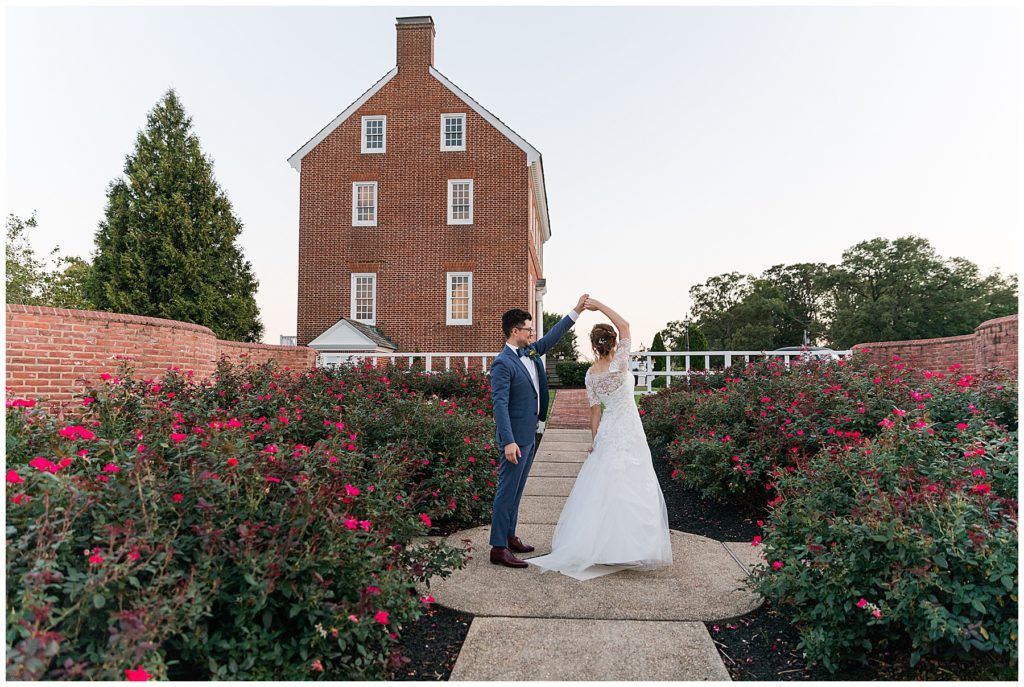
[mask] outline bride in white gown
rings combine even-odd
[[[591,332],[591,343],[598,358],[586,374],[586,386],[591,412],[592,447],[561,513],[553,536],[550,554],[523,560],[545,571],[555,570],[582,581],[624,569],[647,569],[667,566],[673,563],[666,506],[652,463],[651,455],[634,398],[634,379],[629,369],[630,335],[628,323],[613,310],[593,299],[588,299],[586,309],[602,311],[613,322],[620,335],[617,347],[615,330],[607,324],[597,324]]]

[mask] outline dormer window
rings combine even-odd
[[[382,153],[386,152],[386,116],[380,115],[363,116],[362,120],[361,153]]]
[[[465,132],[466,117],[465,113],[441,114],[441,132],[440,145],[442,151],[465,151]]]

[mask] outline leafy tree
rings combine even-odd
[[[676,320],[670,322],[659,332],[665,344],[669,350],[678,352],[685,351],[699,351],[710,350],[705,335],[696,323],[690,321],[688,327],[685,321]],[[693,357],[690,363],[690,370],[704,370],[704,359],[700,357]]]
[[[576,333],[574,329],[570,329],[548,353],[555,360],[566,360],[573,361],[578,360],[579,356]],[[560,315],[553,313],[545,312],[543,316],[544,318],[544,331],[547,332],[561,319]]]
[[[805,331],[808,341],[812,344],[822,339],[830,312],[831,301],[829,287],[831,271],[830,266],[824,263],[798,263],[791,265],[774,265],[762,274],[761,279],[774,285],[780,289],[786,305],[784,315],[794,326],[784,328],[780,333],[784,342],[781,346],[803,344]]]
[[[174,90],[170,90],[148,115],[146,128],[138,133],[134,151],[125,158],[124,175],[109,184],[107,210],[96,234],[96,252],[86,291],[100,309],[191,322],[209,327],[223,340],[259,341],[263,331],[255,299],[256,279],[236,242],[242,229],[227,197],[214,178],[212,163],[202,152],[198,138],[192,133],[191,122]]]
[[[13,214],[8,215],[6,226],[5,262],[6,274],[6,302],[40,306],[46,271],[44,261],[37,258],[28,238],[29,231],[37,227],[37,220],[34,212],[28,220],[22,220]]]
[[[63,257],[58,260],[58,268],[47,275],[45,296],[46,304],[52,307],[86,310],[94,309],[94,306],[85,294],[85,285],[91,271],[91,265],[86,261],[77,257]]]
[[[22,220],[11,213],[7,220],[7,242],[5,246],[6,260],[6,302],[63,308],[92,309],[92,305],[84,293],[84,283],[90,268],[89,263],[77,257],[59,257],[59,246],[50,251],[49,259],[56,263],[53,269],[47,268],[47,261],[37,258],[28,238],[29,231],[36,229],[38,225],[35,213],[27,220]]]
[[[710,277],[705,283],[693,286],[689,291],[693,305],[691,311],[693,317],[707,337],[708,342],[714,349],[725,348],[726,342],[732,339],[736,331],[742,324],[729,314],[730,310],[747,296],[751,290],[753,277],[735,272],[731,272]]]
[[[835,309],[828,331],[828,337],[833,346],[846,348],[858,343],[877,341],[943,337],[969,333],[984,320],[1017,312],[1017,282],[1015,278],[1005,279],[999,272],[982,279],[976,264],[962,258],[942,259],[926,239],[908,236],[892,240],[878,238],[859,243],[844,252],[842,262],[834,271],[831,288]]]

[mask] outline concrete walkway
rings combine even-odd
[[[747,614],[758,607],[762,600],[743,586],[748,568],[757,562],[757,551],[747,542],[724,543],[696,535],[671,531],[674,565],[653,571],[622,571],[583,582],[555,572],[541,573],[537,568],[513,569],[489,564],[489,525],[452,534],[447,540],[456,547],[469,538],[473,549],[466,567],[445,579],[432,579],[430,589],[439,604],[476,615],[452,673],[451,680],[620,680],[627,681],[726,680],[731,679],[703,623]],[[537,455],[522,500],[517,535],[537,550],[523,558],[548,554],[554,527],[590,445],[590,430],[548,429]]]

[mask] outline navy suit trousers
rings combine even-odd
[[[491,546],[507,547],[508,538],[515,536],[520,503],[530,470],[532,466],[537,444],[536,440],[528,446],[520,446],[522,454],[517,465],[504,458],[504,452],[499,450],[500,460],[497,486],[493,506],[490,540]]]

